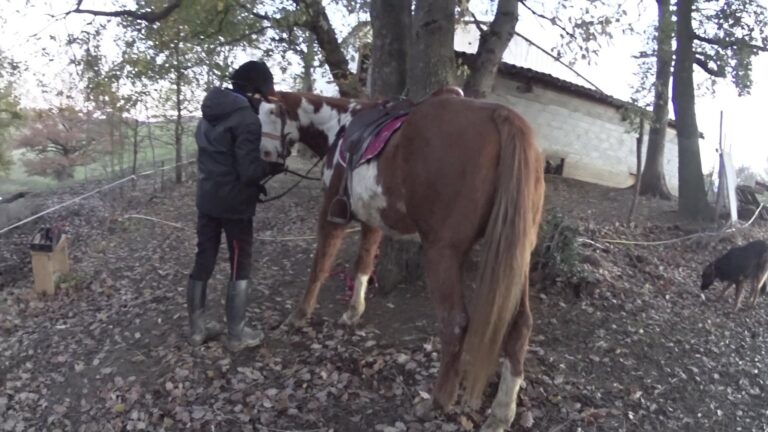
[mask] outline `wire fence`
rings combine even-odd
[[[178,163],[172,160],[161,160],[139,167],[134,171],[120,170],[114,175],[110,173],[100,177],[91,177],[86,181],[76,182],[85,185],[93,185],[87,192],[79,193],[74,197],[49,207],[42,211],[38,211],[31,215],[0,229],[0,235],[61,209],[69,206],[93,195],[104,193],[111,194],[112,201],[125,199],[127,189],[136,190],[141,180],[142,188],[151,193],[164,192],[172,184],[194,179],[196,175],[196,159],[189,159]],[[72,188],[74,184],[70,183],[65,187]],[[3,206],[9,206],[14,203],[10,203]]]

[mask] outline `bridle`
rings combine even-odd
[[[280,152],[278,156],[280,160],[281,158],[284,164],[290,154],[290,150],[287,144],[287,135],[285,131],[287,123],[287,111],[283,103],[275,97],[269,96],[263,99],[258,96],[255,96],[258,98],[276,106],[277,110],[277,115],[280,121],[280,128],[279,135],[269,132],[262,132],[262,136],[278,141],[280,146]]]
[[[304,180],[320,181],[322,178],[311,177],[307,175],[324,159],[320,158],[303,174],[287,169],[286,165],[287,159],[291,153],[288,143],[287,133],[285,132],[288,119],[287,116],[287,111],[282,101],[274,97],[266,97],[265,101],[275,105],[277,109],[277,115],[280,121],[280,130],[279,135],[269,132],[262,132],[262,136],[278,141],[280,146],[280,152],[277,158],[282,161],[284,172],[300,178],[291,186],[281,193],[273,197],[258,201],[261,203],[265,203],[279,199],[286,195],[299,185]],[[262,187],[267,184],[274,176],[269,176],[261,182]]]

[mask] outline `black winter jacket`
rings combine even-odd
[[[267,176],[268,168],[267,163],[260,157],[261,125],[258,116],[245,97],[227,89],[213,88],[206,95],[202,104],[202,118],[197,125],[196,138],[198,149],[198,172],[196,205],[200,212],[213,217],[235,219],[253,217],[258,196],[257,187],[259,182]]]

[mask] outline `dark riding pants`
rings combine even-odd
[[[250,278],[252,259],[253,229],[253,219],[229,219],[212,217],[198,212],[197,235],[197,249],[194,266],[190,276],[191,280],[206,281],[212,276],[215,267],[220,244],[222,231],[225,233],[228,247],[231,276],[231,280],[246,280]]]

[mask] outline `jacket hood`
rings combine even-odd
[[[216,87],[210,90],[206,95],[203,100],[201,109],[203,118],[209,122],[219,120],[226,117],[236,110],[246,107],[250,108],[250,103],[245,97],[230,90]]]

